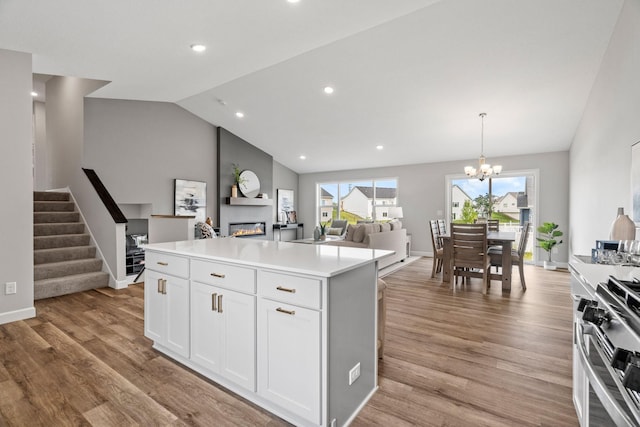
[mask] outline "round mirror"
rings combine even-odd
[[[257,176],[253,171],[249,170],[243,170],[240,175],[240,181],[239,188],[241,192],[245,197],[250,198],[255,198],[259,194],[260,190],[260,182]]]

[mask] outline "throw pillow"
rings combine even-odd
[[[362,224],[357,226],[353,235],[353,242],[358,243],[360,243],[364,240],[365,236],[365,228],[367,224]]]
[[[364,229],[364,233],[365,235],[362,242],[369,246],[369,238],[370,234],[376,233],[378,229],[377,224],[373,223],[368,223],[370,224],[363,224],[362,226]]]
[[[391,226],[391,230],[393,231],[398,230],[402,228],[402,224],[401,221],[397,220],[394,220],[389,223]]]
[[[381,226],[381,232],[386,232],[391,231],[391,224],[389,223],[382,223]]]
[[[203,222],[199,222],[195,225],[199,230],[200,234],[200,238],[204,239],[211,238],[216,238],[216,236],[215,232],[212,227],[208,224]]]
[[[353,241],[355,231],[357,227],[351,224],[349,224],[347,228],[347,230],[345,238],[346,241]]]
[[[327,229],[327,235],[338,235],[338,236],[342,234],[342,228],[331,228],[331,227]]]

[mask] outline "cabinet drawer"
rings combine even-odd
[[[192,275],[191,276],[192,280],[207,284],[219,286],[229,289],[252,294],[256,294],[256,270],[252,268],[241,267],[217,262],[200,260],[191,260]]]
[[[189,262],[188,258],[172,255],[147,251],[145,255],[146,260],[145,263],[146,268],[159,272],[185,278],[189,278]]]
[[[322,281],[318,279],[307,278],[279,273],[264,271],[260,271],[258,282],[258,292],[261,296],[291,304],[309,307],[315,309],[322,309],[321,297]]]

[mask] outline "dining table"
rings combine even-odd
[[[513,244],[516,238],[516,233],[508,231],[488,231],[487,236],[488,246],[502,246],[502,261],[501,274],[495,273],[490,273],[491,280],[502,280],[502,291],[511,291],[512,265],[512,259],[511,254]],[[452,274],[452,251],[450,235],[444,234],[439,236],[443,244],[443,269],[442,282],[449,282]]]

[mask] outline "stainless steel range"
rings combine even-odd
[[[582,298],[577,306],[575,329],[575,344],[582,372],[574,371],[574,375],[585,375],[584,404],[582,411],[586,413],[586,425],[591,426],[640,426],[640,281],[619,280],[611,275],[607,282],[598,284],[593,299]]]

